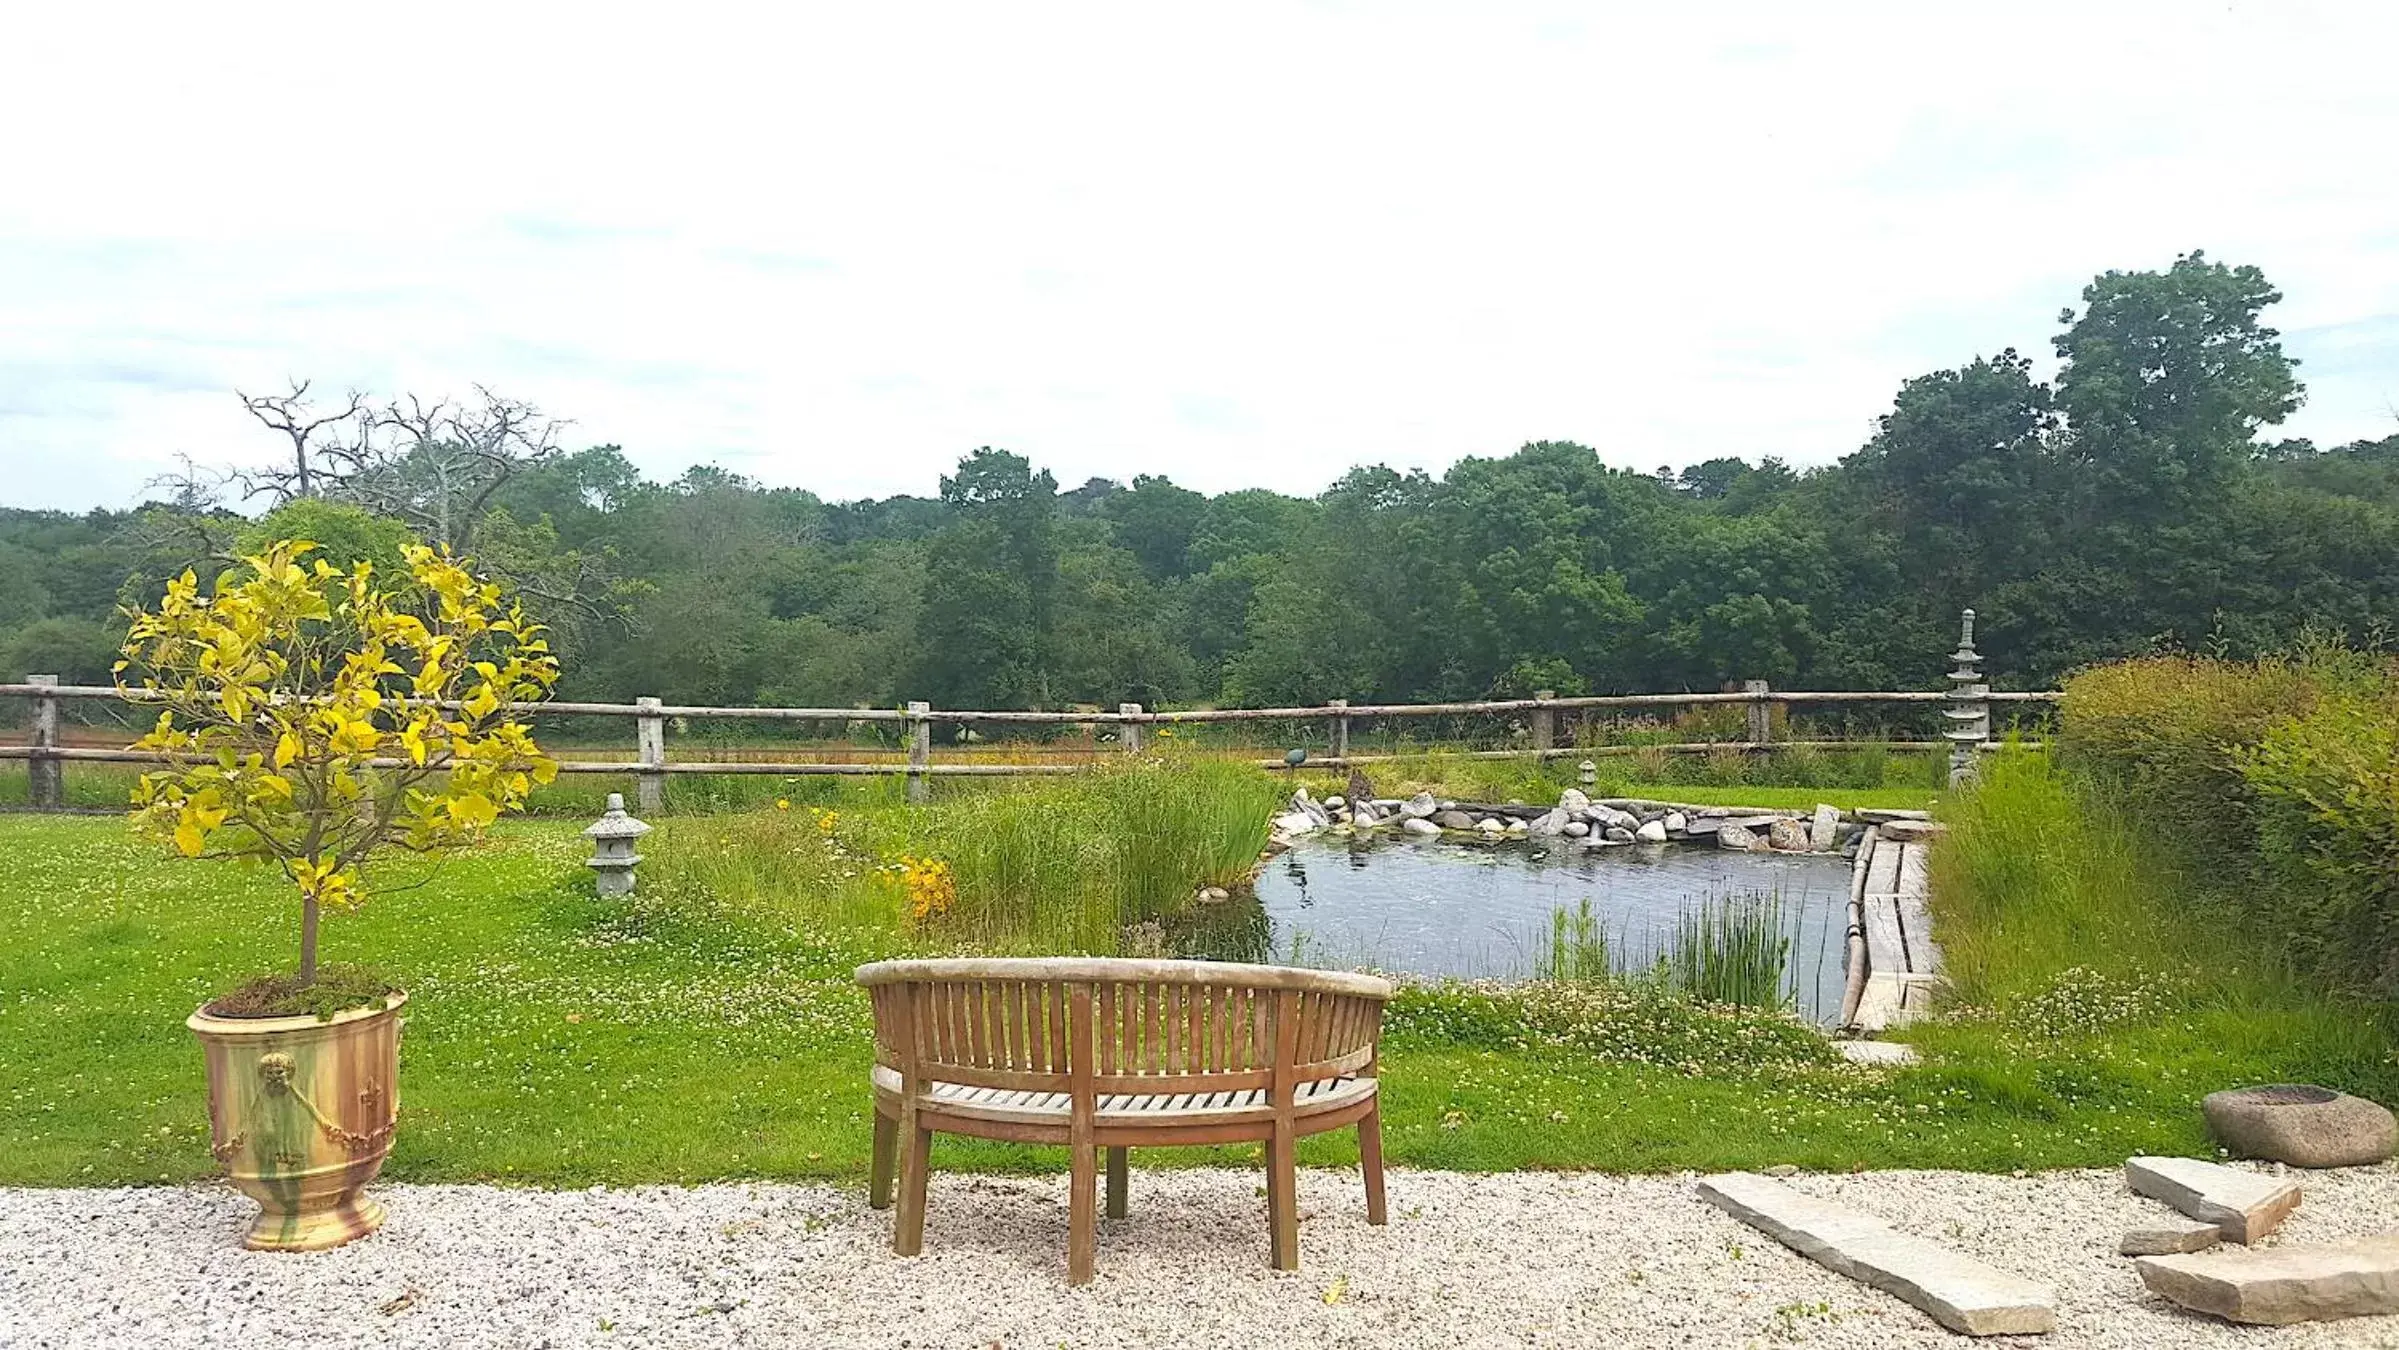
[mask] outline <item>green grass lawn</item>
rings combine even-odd
[[[829,910],[800,893],[848,854],[818,855],[813,822],[798,809],[734,830],[669,825],[651,838],[644,892],[628,904],[595,898],[574,823],[519,821],[409,888],[326,923],[325,958],[381,965],[408,984],[403,1127],[386,1175],[405,1180],[507,1179],[560,1185],[862,1174],[869,1142],[867,1014],[851,968],[927,940],[855,915],[859,892]],[[1532,1001],[1521,1024],[1507,995],[1402,994],[1384,1064],[1389,1155],[1397,1164],[1461,1169],[1950,1166],[1985,1169],[2114,1164],[2131,1152],[2203,1152],[2197,1096],[2232,1083],[2310,1078],[2385,1098],[2398,1094],[2389,1038],[2374,1019],[2276,984],[2218,979],[2183,990],[2189,963],[2221,955],[2141,938],[2127,960],[2140,979],[2058,965],[2077,940],[2125,942],[2123,934],[2025,944],[2039,959],[2013,967],[1998,933],[2031,905],[1993,888],[2059,885],[2038,877],[1973,881],[1984,902],[1944,910],[1981,1016],[1915,1033],[1933,1062],[1882,1074],[1836,1066],[1811,1038],[1768,1017],[1675,1006]],[[200,1053],[180,1022],[201,1000],[293,959],[297,910],[274,876],[225,864],[175,861],[130,838],[121,819],[0,816],[0,1185],[178,1181],[211,1174]],[[798,870],[779,874],[683,856],[784,827]],[[1056,1168],[1062,1152],[943,1142],[942,1166]],[[852,849],[929,830],[883,819],[859,828]],[[1354,1157],[1347,1135],[1304,1144],[1307,1161]],[[1758,802],[1764,788],[1731,787],[1725,799]],[[1806,788],[1795,798],[1841,800],[1837,790]]]

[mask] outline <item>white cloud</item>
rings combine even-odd
[[[1437,466],[1539,437],[1582,439],[1629,466],[1771,452],[1813,464],[1853,450],[1902,379],[2008,345],[2045,354],[2057,312],[2096,270],[2162,266],[2188,247],[2263,267],[2290,297],[2273,317],[2306,364],[2312,403],[2287,430],[2328,443],[2399,429],[2399,183],[2379,168],[2399,133],[2399,98],[2383,69],[2399,24],[2374,6],[1708,7],[1701,13],[1382,4],[1290,7],[510,7],[129,12],[62,5],[15,21],[0,87],[0,502],[121,505],[178,450],[220,460],[268,450],[228,393],[305,374],[325,385],[442,393],[481,382],[576,419],[578,441],[617,441],[656,476],[705,460],[835,497],[926,490],[959,453],[986,442],[1026,451],[1066,480],[1162,471],[1196,487],[1313,491],[1354,461]]]

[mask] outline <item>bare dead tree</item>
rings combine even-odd
[[[477,385],[475,401],[426,400],[410,394],[374,414],[373,427],[381,435],[347,468],[338,495],[376,512],[406,521],[429,541],[467,552],[494,496],[514,478],[557,457],[566,422],[546,416],[530,402],[506,398]]]
[[[293,380],[288,394],[254,395],[235,390],[245,409],[265,427],[284,436],[290,442],[290,463],[235,471],[231,478],[243,488],[243,497],[270,496],[277,506],[297,498],[321,495],[328,477],[337,475],[345,463],[354,469],[367,429],[367,401],[363,394],[352,390],[336,410],[320,411],[310,397],[311,381]],[[350,425],[358,427],[358,439],[344,445],[339,432]]]

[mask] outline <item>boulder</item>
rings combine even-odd
[[[1522,818],[1510,818],[1505,825],[1505,833],[1512,838],[1522,838],[1529,837],[1531,830],[1530,823]]]
[[[1562,792],[1558,805],[1559,809],[1572,813],[1588,809],[1591,804],[1589,796],[1578,788],[1569,787]]]
[[[1320,828],[1330,823],[1330,813],[1324,806],[1313,799],[1305,787],[1295,789],[1289,801],[1288,810],[1293,813],[1306,815],[1315,821],[1316,826]]]
[[[1683,812],[1677,811],[1669,811],[1663,818],[1662,822],[1669,833],[1678,834],[1685,832],[1689,827],[1689,820]]]
[[[1505,823],[1496,817],[1485,817],[1477,823],[1476,828],[1479,833],[1495,836],[1504,833],[1507,827]]]
[[[1633,837],[1641,842],[1662,843],[1666,841],[1667,831],[1663,820],[1652,820],[1642,824],[1633,833]]]
[[[1619,826],[1609,826],[1604,833],[1604,838],[1608,843],[1627,844],[1634,842],[1635,836],[1634,832]]]
[[[2135,1156],[2123,1167],[2128,1185],[2135,1192],[2166,1203],[2190,1217],[2219,1226],[2228,1241],[2247,1244],[2269,1235],[2300,1202],[2300,1188],[2279,1178],[2196,1159]]]
[[[1777,851],[1806,852],[1811,847],[1807,832],[1797,821],[1785,818],[1777,818],[1768,826],[1767,839],[1770,848]]]
[[[1764,846],[1764,841],[1750,831],[1738,825],[1726,824],[1717,829],[1716,838],[1719,847],[1733,851],[1756,851]]]
[[[1815,807],[1810,828],[1810,847],[1813,852],[1830,852],[1838,845],[1841,814],[1837,807],[1820,803]]]
[[[2212,1134],[2234,1155],[2311,1168],[2370,1165],[2390,1159],[2399,1143],[2399,1117],[2373,1101],[2313,1085],[2277,1084],[2213,1092],[2203,1098],[2202,1109]]]
[[[1310,833],[1322,827],[1322,823],[1314,817],[1303,812],[1291,811],[1276,816],[1271,823],[1272,830],[1286,836],[1295,836]]]
[[[1333,810],[1345,809],[1347,803],[1345,797],[1339,794],[1332,794],[1323,799],[1323,805],[1327,808]]]
[[[1567,837],[1583,837],[1590,834],[1592,827],[1590,823],[1580,820],[1572,820],[1565,823],[1560,829],[1560,833]]]
[[[1561,807],[1544,814],[1530,824],[1529,829],[1531,833],[1543,836],[1553,836],[1563,834],[1573,818],[1568,811]]]
[[[1399,808],[1402,814],[1411,819],[1423,820],[1432,817],[1439,808],[1437,802],[1429,792],[1421,792],[1403,802]]]
[[[1437,812],[1430,817],[1432,823],[1441,828],[1461,831],[1475,829],[1476,823],[1475,818],[1463,811],[1453,809]]]
[[[2150,1256],[2189,1253],[2204,1250],[2221,1242],[2224,1235],[2216,1225],[2198,1220],[2167,1217],[2126,1232],[2120,1240],[2119,1254],[2129,1256]]]
[[[1428,819],[1411,816],[1401,820],[1401,828],[1407,833],[1414,836],[1431,837],[1441,834],[1441,828]]]
[[[1882,837],[1897,842],[1926,842],[1942,831],[1943,827],[1932,821],[1896,820],[1880,824],[1879,829]]]
[[[2325,1244],[2145,1257],[2134,1263],[2145,1284],[2154,1292],[2185,1307],[2237,1322],[2274,1325],[2399,1312],[2399,1233],[2388,1233]]]

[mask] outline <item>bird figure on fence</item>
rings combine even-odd
[[[1288,750],[1283,758],[1287,768],[1295,769],[1303,764],[1309,752],[1303,747]]]

